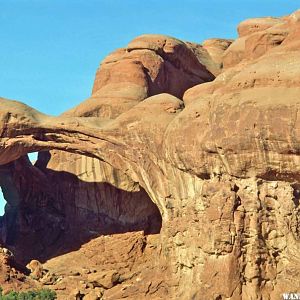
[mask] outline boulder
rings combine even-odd
[[[110,271],[106,271],[94,273],[88,275],[88,281],[93,284],[94,287],[101,287],[105,289],[109,289],[111,288],[119,282],[120,275],[119,274],[116,270],[112,270]]]

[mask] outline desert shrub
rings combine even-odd
[[[56,294],[54,291],[48,289],[44,289],[35,291],[19,292],[12,291],[5,295],[3,295],[2,291],[3,291],[1,287],[0,289],[0,300],[52,300],[57,299]]]

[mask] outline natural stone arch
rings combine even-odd
[[[124,172],[133,182],[137,182],[148,194],[152,200],[159,208],[163,218],[167,218],[165,199],[170,193],[169,186],[160,165],[157,162],[156,154],[160,153],[162,149],[151,149],[147,145],[149,138],[143,134],[144,124],[149,127],[153,120],[152,115],[145,115],[146,108],[152,109],[152,114],[156,114],[158,121],[151,131],[154,139],[161,138],[168,125],[183,108],[183,102],[173,96],[165,94],[152,97],[137,105],[125,114],[120,116],[117,120],[101,120],[94,118],[76,118],[52,117],[44,115],[33,109],[19,102],[2,99],[1,103],[2,109],[0,113],[0,128],[3,128],[0,143],[0,164],[4,164],[17,159],[29,152],[45,151],[55,149],[90,156],[104,161],[119,170],[125,170]],[[140,135],[140,145],[136,151],[135,141],[131,135]],[[154,188],[152,177],[153,173],[157,173],[160,179]],[[142,164],[147,163],[147,172]],[[141,114],[140,118],[136,118],[136,113]],[[161,147],[162,142],[158,142],[157,147]],[[126,128],[133,128],[127,132]]]

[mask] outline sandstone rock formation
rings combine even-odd
[[[142,36],[135,39],[124,49],[118,50],[106,58],[97,71],[92,96],[80,105],[58,117],[44,115],[21,103],[4,99],[0,99],[0,183],[9,206],[2,221],[3,240],[24,263],[33,258],[46,262],[46,268],[62,278],[50,284],[63,298],[72,294],[71,288],[81,285],[74,293],[80,297],[97,297],[105,299],[279,299],[283,292],[300,291],[300,220],[299,215],[300,183],[300,126],[298,112],[300,105],[300,11],[282,18],[261,18],[242,22],[238,28],[239,38],[234,41],[218,39],[207,40],[202,46],[159,35]],[[39,158],[34,166],[29,162],[26,153],[39,151]]]
[[[0,285],[4,293],[11,290],[15,289],[16,290],[21,289],[36,288],[40,286],[34,281],[27,277],[24,273],[26,270],[16,262],[14,257],[11,251],[6,248],[0,247]]]

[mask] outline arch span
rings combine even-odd
[[[19,158],[30,152],[46,151],[55,149],[83,155],[104,161],[114,168],[123,172],[135,183],[137,183],[143,188],[158,207],[163,217],[166,217],[165,198],[170,195],[169,186],[164,172],[158,164],[158,160],[163,161],[162,143],[164,139],[163,135],[168,125],[175,117],[177,112],[181,111],[183,107],[182,101],[168,94],[162,94],[148,99],[138,104],[115,120],[102,120],[98,118],[91,118],[53,117],[45,115],[19,102],[1,99],[0,124],[1,131],[0,148],[0,165],[6,164]],[[159,177],[159,185],[154,186],[153,173]],[[153,127],[153,115],[158,117]]]

